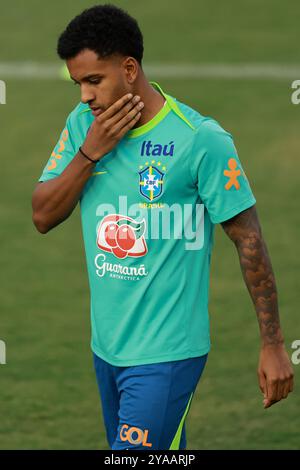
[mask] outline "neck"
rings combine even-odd
[[[142,74],[138,83],[137,83],[133,93],[140,96],[141,100],[144,104],[144,107],[141,112],[141,117],[137,123],[133,128],[140,127],[148,122],[160,111],[164,104],[165,99],[159,92],[155,90],[147,80],[145,76]]]

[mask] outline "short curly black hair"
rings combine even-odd
[[[83,49],[89,49],[97,53],[99,58],[105,58],[117,54],[134,57],[141,65],[143,56],[143,37],[139,27],[137,21],[126,12],[120,8],[110,4],[98,5],[85,10],[71,21],[63,33],[59,37],[57,48],[57,53],[61,59],[66,60],[76,57]]]

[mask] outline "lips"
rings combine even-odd
[[[91,108],[92,114],[92,115],[96,117],[100,115],[103,111],[101,108]]]

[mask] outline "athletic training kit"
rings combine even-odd
[[[115,148],[97,163],[80,196],[82,226],[91,296],[92,348],[109,444],[116,449],[148,449],[185,448],[184,420],[210,348],[208,301],[210,261],[213,242],[214,225],[231,218],[256,203],[238,156],[231,135],[212,118],[206,117],[162,91],[157,82],[150,83],[166,99],[165,104],[151,121],[128,132]],[[39,181],[46,181],[59,176],[74,157],[83,143],[94,118],[88,105],[81,103],[70,113],[60,138],[45,167]]]
[[[113,450],[131,449],[144,450],[186,449],[186,432],[184,422],[190,406],[194,392],[203,370],[207,359],[207,355],[178,361],[172,361],[143,365],[124,367],[111,365],[94,354],[94,361],[108,443]]]

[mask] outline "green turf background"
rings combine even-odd
[[[1,162],[0,235],[1,248],[0,337],[7,343],[7,365],[0,365],[0,449],[108,449],[89,347],[89,301],[87,277],[78,208],[69,220],[45,236],[39,234],[31,223],[31,193],[64,124],[65,117],[79,99],[78,90],[69,83],[57,80],[11,80],[7,80],[7,104],[0,107]],[[300,338],[299,303],[299,132],[300,106],[291,105],[291,80],[164,79],[159,81],[166,91],[204,114],[215,117],[224,127],[233,133],[237,147],[258,202],[257,206],[277,278],[282,324],[288,351],[292,353],[291,342]],[[300,372],[300,365],[295,366],[295,391],[288,399],[264,411],[256,376],[259,347],[258,330],[255,313],[241,277],[235,249],[217,227],[211,279],[210,311],[211,315],[212,351],[187,419],[188,449],[300,449],[300,401],[297,383]],[[159,63],[228,63],[299,64],[299,1],[257,0],[197,1],[197,0],[114,1],[138,19],[145,37],[145,61]],[[16,0],[1,3],[0,20],[0,61],[56,61],[55,50],[57,37],[69,20],[82,9],[97,3],[83,0],[54,0],[50,2]]]

